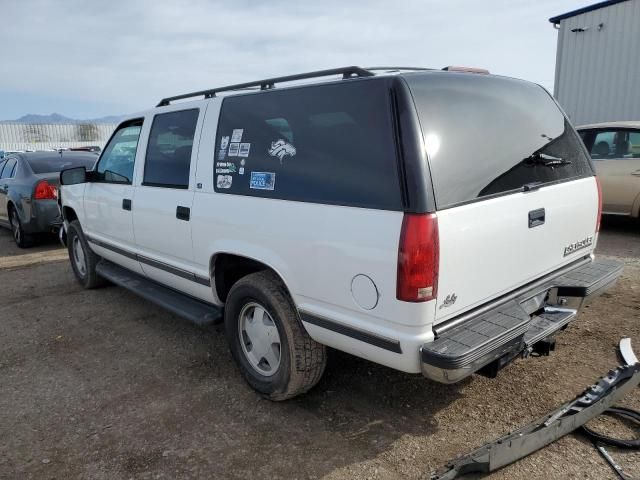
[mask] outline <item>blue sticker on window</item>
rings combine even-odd
[[[250,189],[270,190],[274,190],[275,180],[275,173],[269,172],[251,172],[250,183]]]

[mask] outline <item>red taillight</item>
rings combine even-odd
[[[46,180],[42,180],[36,184],[34,195],[34,199],[37,200],[57,199],[57,188]]]
[[[601,223],[602,211],[603,200],[602,189],[600,181],[598,177],[595,177],[596,181],[597,188],[598,194],[598,210],[596,224],[596,232],[599,232]]]
[[[437,297],[437,287],[439,260],[439,240],[437,218],[435,214],[404,214],[399,244],[397,278],[397,299],[402,301],[415,302],[420,302],[432,300]]]

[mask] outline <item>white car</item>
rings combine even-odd
[[[584,300],[614,283],[622,266],[593,259],[599,225],[599,190],[591,162],[577,134],[546,90],[530,82],[478,73],[417,69],[377,70],[348,67],[214,89],[163,99],[156,108],[128,117],[114,132],[93,171],[77,168],[62,172],[61,204],[72,268],[81,285],[92,289],[107,279],[201,325],[224,318],[230,349],[248,383],[266,397],[279,401],[307,391],[321,378],[328,346],[405,372],[420,373],[438,382],[453,383],[477,371],[491,376],[516,357],[553,350],[553,335],[573,319]]]

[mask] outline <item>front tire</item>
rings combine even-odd
[[[82,230],[79,221],[75,220],[70,223],[67,229],[67,246],[70,260],[73,272],[79,283],[86,289],[96,288],[105,284],[107,282],[96,273],[96,267],[101,258],[90,249]]]
[[[273,272],[263,271],[246,276],[234,284],[227,298],[225,306],[225,328],[231,352],[245,379],[250,386],[270,400],[279,401],[288,399],[308,391],[320,380],[326,365],[326,347],[314,341],[306,332],[299,318],[298,313],[283,284]]]

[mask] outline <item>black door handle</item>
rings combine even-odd
[[[528,212],[529,228],[533,228],[537,226],[541,225],[545,223],[545,209],[542,208]]]
[[[177,206],[176,211],[176,218],[181,220],[188,221],[190,220],[190,208],[182,206]]]
[[[122,202],[122,207],[124,210],[131,211],[132,207],[132,203],[131,199],[123,199]]]

